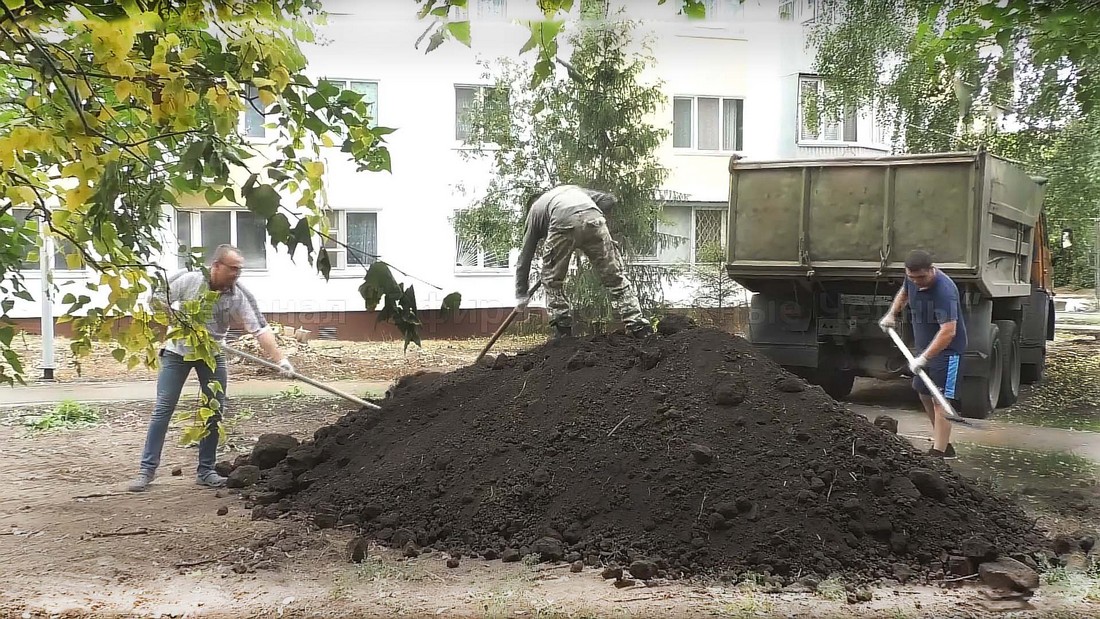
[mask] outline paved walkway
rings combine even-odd
[[[89,402],[152,400],[156,397],[156,381],[135,381],[124,383],[113,382],[93,383],[40,383],[17,388],[0,387],[0,407],[34,404],[45,404],[70,400]],[[286,380],[230,380],[228,390],[229,396],[240,398],[274,396],[293,384],[307,394],[334,397],[322,390],[302,382]],[[390,382],[345,380],[326,383],[351,395],[380,394],[390,386]],[[190,380],[184,388],[183,396],[193,396],[199,393],[198,381]]]
[[[1034,426],[991,420],[981,422],[981,429],[969,428],[958,424],[954,424],[951,437],[953,442],[982,444],[986,446],[1011,448],[1033,451],[1065,451],[1100,462],[1100,433]],[[911,440],[915,439],[917,446],[927,446],[920,439],[931,439],[929,420],[923,412],[869,405],[848,404],[849,408],[871,420],[880,415],[887,415],[898,420],[900,434]]]

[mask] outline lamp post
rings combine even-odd
[[[53,252],[53,243],[47,227],[43,224],[41,231],[40,271],[41,277],[41,322],[42,356],[41,366],[43,380],[53,380],[55,367],[54,352],[54,323],[50,290],[50,282],[52,270]]]

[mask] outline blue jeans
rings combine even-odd
[[[192,369],[196,371],[202,391],[208,398],[214,396],[207,384],[216,379],[222,388],[216,396],[220,404],[219,409],[208,421],[208,435],[200,440],[197,473],[199,478],[214,469],[219,436],[218,425],[225,406],[225,392],[227,384],[227,367],[223,355],[216,356],[216,366],[214,371],[202,360],[188,361],[178,354],[162,349],[160,353],[160,366],[158,374],[156,403],[149,425],[141,462],[141,472],[154,473],[159,465],[166,435],[184,385]]]

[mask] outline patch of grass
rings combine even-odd
[[[308,395],[297,385],[292,384],[282,390],[276,395],[276,399],[296,399]]]
[[[847,591],[843,583],[838,577],[831,576],[819,584],[815,592],[817,596],[830,601],[845,601],[847,598]]]
[[[1062,487],[1068,482],[1078,482],[1094,480],[1100,472],[1100,465],[1088,458],[1067,451],[1038,451],[980,445],[969,443],[956,444],[961,459],[956,464],[960,469],[973,471],[975,477],[980,477],[999,490],[1017,489],[1026,485]]]
[[[1094,337],[1085,338],[1059,334],[1048,350],[1048,364],[1044,379],[1041,383],[1027,387],[1018,405],[997,411],[997,419],[1032,425],[1090,431],[1100,431],[1100,347]]]
[[[775,609],[775,603],[765,595],[754,591],[750,591],[738,595],[736,599],[725,601],[716,609],[718,615],[725,617],[731,617],[735,619],[747,619],[751,617],[772,616]]]
[[[53,409],[40,416],[31,416],[24,419],[23,424],[34,431],[47,431],[61,429],[67,429],[93,426],[99,423],[100,419],[99,413],[89,405],[71,400],[67,400],[57,404]]]

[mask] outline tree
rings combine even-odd
[[[727,322],[731,316],[727,308],[745,304],[744,290],[728,275],[725,248],[719,243],[709,243],[698,249],[696,263],[689,267],[690,273],[697,284],[693,304],[697,314],[705,323],[720,329],[728,328]]]
[[[371,112],[359,95],[324,82],[314,83],[302,73],[307,65],[298,43],[312,40],[313,28],[323,20],[319,0],[275,0],[261,3],[148,0],[84,1],[5,0],[0,7],[0,282],[3,299],[0,320],[0,382],[22,381],[22,363],[10,346],[15,331],[8,318],[16,297],[31,300],[19,268],[35,258],[40,225],[59,242],[69,266],[87,265],[98,275],[87,287],[107,293],[104,301],[69,293],[62,300],[74,330],[73,352],[79,357],[97,341],[115,341],[114,358],[131,366],[156,363],[155,343],[170,322],[168,312],[148,306],[147,293],[165,278],[155,261],[164,249],[157,235],[164,225],[164,206],[204,204],[239,205],[264,218],[271,243],[307,260],[327,278],[330,265],[325,248],[313,249],[313,238],[327,235],[321,149],[340,144],[340,150],[357,161],[359,171],[389,171],[391,161],[383,139],[394,130],[370,125]],[[383,302],[382,319],[396,323],[409,341],[418,341],[414,293],[395,281],[387,264],[377,261],[360,288],[369,310]],[[201,358],[211,361],[215,350],[201,324],[210,299],[175,311],[170,334],[184,333]],[[261,150],[242,138],[239,120],[246,107],[276,115],[274,142]],[[446,307],[456,307],[458,295],[450,295]]]
[[[611,191],[621,202],[608,222],[613,236],[621,245],[629,276],[635,284],[643,307],[653,308],[672,273],[658,267],[635,264],[632,258],[649,253],[658,241],[655,225],[663,206],[657,195],[668,173],[656,157],[656,150],[669,133],[650,124],[647,120],[665,101],[659,84],[641,83],[641,75],[651,61],[650,56],[630,52],[635,24],[627,21],[587,21],[570,39],[573,50],[568,61],[557,60],[564,70],[539,81],[537,66],[503,59],[485,75],[497,85],[471,108],[468,157],[491,160],[493,172],[487,188],[472,207],[455,215],[457,233],[493,253],[506,254],[510,248],[519,246],[524,224],[521,215],[526,197],[535,190],[546,190],[558,184],[574,184]],[[578,322],[598,325],[606,323],[613,314],[608,295],[588,265],[581,263],[578,256],[578,272],[568,281],[566,293],[576,302]]]
[[[537,59],[532,68],[531,85],[536,86],[553,76],[558,45],[557,40],[565,25],[565,21],[558,18],[571,12],[576,4],[575,0],[538,0],[538,5],[544,16],[545,20],[527,20],[522,23],[531,31],[531,37],[520,50],[520,55],[535,50]],[[429,21],[429,25],[417,41],[418,46],[427,39],[426,53],[431,53],[448,40],[455,40],[468,46],[472,45],[469,22],[450,20],[456,9],[466,9],[470,0],[415,0],[419,6],[418,15],[420,19]],[[579,0],[582,17],[607,17],[609,0]],[[680,0],[680,13],[692,19],[703,19],[706,15],[705,5],[702,0]],[[668,0],[656,0],[658,5],[665,5]]]
[[[1094,137],[1100,125],[1100,91],[1096,77],[1100,67],[1100,1],[1070,2],[1065,0],[988,2],[912,0],[879,3],[873,0],[829,1],[826,14],[813,33],[817,69],[834,95],[822,104],[830,111],[856,104],[873,104],[880,118],[892,120],[898,151],[927,152],[985,147],[994,153],[1020,161],[1031,173],[1049,178],[1046,207],[1053,234],[1060,235],[1062,225],[1080,230],[1077,242],[1093,240],[1092,222],[1098,215],[1095,197],[1100,189],[1100,146]],[[1055,280],[1059,285],[1092,282],[1087,250],[1058,260]]]

